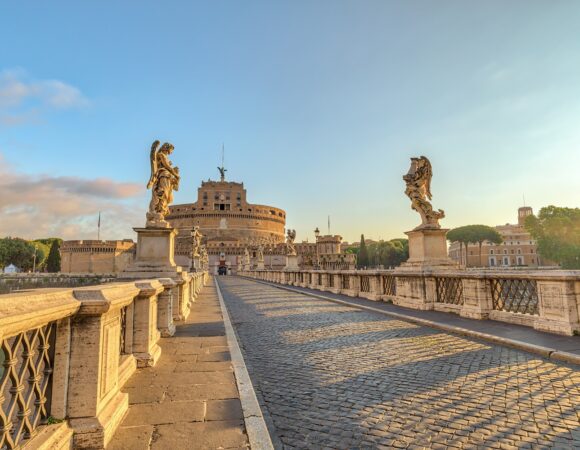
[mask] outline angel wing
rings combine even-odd
[[[152,143],[150,155],[151,175],[147,187],[149,189],[152,187],[156,180],[157,168],[157,153],[160,143],[157,139]]]

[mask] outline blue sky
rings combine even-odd
[[[474,2],[454,1],[355,1],[296,1],[48,2],[1,2],[0,14],[0,235],[93,237],[98,210],[103,210],[103,238],[132,237],[131,226],[142,226],[147,205],[148,151],[153,139],[172,142],[176,148],[173,159],[184,177],[175,203],[193,202],[200,179],[217,178],[221,144],[225,142],[228,179],[245,182],[251,202],[270,204],[286,209],[289,227],[298,229],[298,240],[311,238],[314,227],[325,229],[330,214],[333,230],[352,242],[363,233],[368,237],[396,238],[419,223],[419,216],[411,210],[402,179],[412,156],[427,155],[434,165],[433,204],[447,212],[442,225],[452,227],[473,223],[498,224],[516,221],[516,210],[524,200],[536,209],[549,204],[578,207],[580,202],[580,2],[523,0]]]

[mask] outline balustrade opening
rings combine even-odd
[[[56,336],[56,322],[51,322],[45,326],[24,332],[17,335],[3,340],[0,349],[0,360],[1,364],[0,373],[0,449],[16,449],[33,436],[39,426],[46,423],[50,413],[50,400],[52,393],[52,378],[54,363],[54,348]]]

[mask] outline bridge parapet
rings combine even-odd
[[[422,310],[434,310],[458,314],[463,317],[475,319],[490,319],[532,327],[538,330],[557,334],[572,335],[580,333],[580,271],[548,270],[520,270],[516,271],[488,270],[437,269],[428,270],[360,270],[338,271],[310,270],[262,270],[243,271],[238,275],[281,284],[303,287],[377,301],[386,301],[404,307]]]
[[[181,290],[172,279],[135,280],[79,288],[43,289],[0,295],[0,449],[27,448],[105,448],[127,412],[128,406],[128,394],[120,392],[122,387],[138,368],[156,365],[161,352],[158,342],[162,334],[170,337],[174,332],[172,305],[178,304],[185,318],[190,310],[182,305],[191,305],[208,279],[208,273],[185,274]]]

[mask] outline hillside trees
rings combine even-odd
[[[526,220],[525,226],[537,243],[540,256],[558,263],[565,269],[580,269],[580,208],[574,208],[558,207],[551,205],[541,209],[538,216],[529,216]]]

